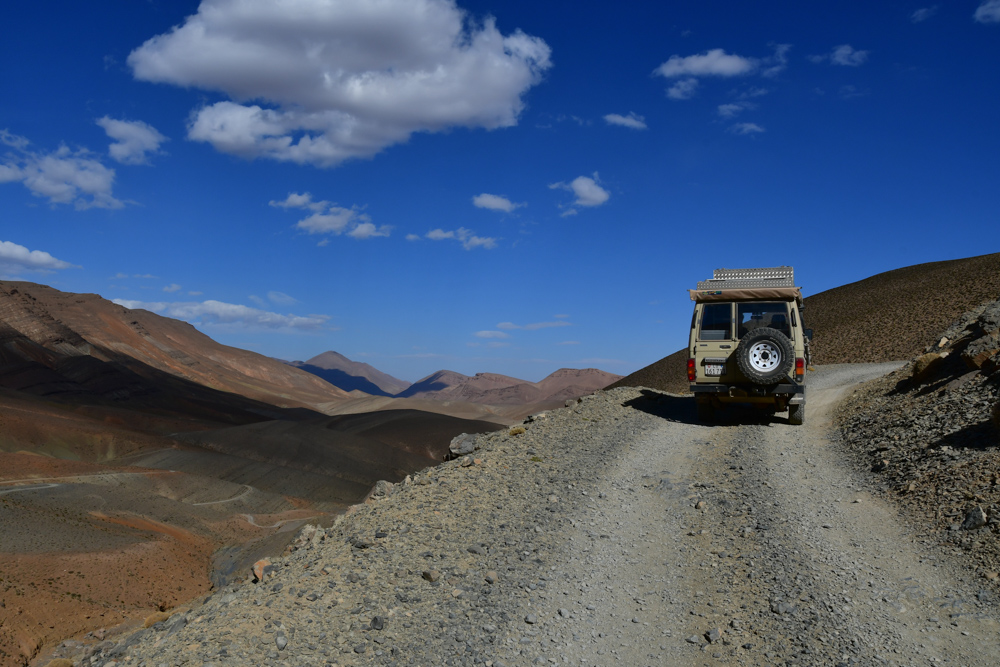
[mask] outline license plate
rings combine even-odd
[[[725,374],[725,364],[705,364],[705,376],[721,376]]]

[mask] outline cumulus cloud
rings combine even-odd
[[[604,119],[608,124],[626,127],[632,129],[643,130],[647,129],[647,125],[643,116],[640,116],[631,111],[626,117],[615,113],[605,115]]]
[[[15,276],[25,273],[48,273],[57,270],[79,267],[53,257],[50,253],[38,250],[31,250],[18,244],[8,241],[0,241],[0,276]]]
[[[738,123],[730,126],[729,131],[738,135],[751,135],[765,132],[764,128],[754,123],[748,122],[743,123]]]
[[[977,9],[974,15],[974,20],[981,23],[1000,23],[1000,0],[985,0]]]
[[[387,226],[376,227],[372,222],[361,222],[346,234],[355,239],[360,240],[377,237],[388,237],[391,231],[391,227]]]
[[[314,201],[310,193],[290,193],[284,201],[273,200],[269,201],[269,206],[287,209],[300,209],[311,211],[311,214],[296,223],[295,227],[309,234],[345,235],[360,240],[376,237],[386,237],[390,235],[392,226],[375,226],[368,215],[359,207],[345,208],[326,200]]]
[[[936,13],[938,9],[938,4],[930,7],[917,9],[911,14],[910,18],[911,22],[916,23],[922,22],[928,19]]]
[[[667,96],[676,100],[689,100],[696,94],[701,78],[708,77],[730,78],[755,74],[766,77],[774,77],[786,68],[788,60],[787,54],[791,48],[791,44],[770,44],[774,50],[772,55],[763,58],[747,57],[727,53],[721,48],[713,49],[701,54],[686,56],[674,55],[654,70],[654,74],[675,81],[667,90]]]
[[[171,293],[176,292],[182,289],[181,285],[174,283],[163,288],[163,292]]]
[[[481,208],[509,213],[519,207],[526,206],[522,203],[515,203],[505,197],[486,193],[482,193],[472,198],[474,206]]]
[[[470,230],[462,227],[458,229],[446,231],[440,228],[429,231],[425,236],[427,239],[436,241],[451,240],[455,240],[460,242],[466,250],[470,250],[479,247],[486,249],[492,249],[496,247],[498,239],[491,237],[483,237],[477,236]]]
[[[109,138],[115,141],[109,145],[109,155],[118,162],[124,164],[149,164],[148,155],[159,151],[160,145],[168,139],[151,126],[141,121],[129,121],[117,120],[104,116],[95,122],[105,130]]]
[[[169,317],[185,320],[193,324],[210,325],[224,325],[242,328],[258,329],[314,331],[323,328],[330,317],[323,315],[284,315],[238,304],[233,304],[212,300],[200,302],[148,302],[120,299],[113,299],[114,303],[130,309],[144,309]]]
[[[569,183],[562,182],[550,184],[549,189],[562,189],[572,192],[576,198],[571,206],[561,215],[565,216],[577,214],[576,206],[587,207],[595,207],[604,204],[610,197],[610,193],[599,185],[599,174],[594,171],[593,178],[581,175]]]
[[[125,204],[112,195],[115,170],[106,167],[85,149],[70,150],[66,145],[48,153],[29,150],[30,143],[26,138],[11,134],[6,130],[0,130],[0,142],[12,149],[0,158],[0,182],[21,182],[34,196],[47,199],[54,206],[60,204],[72,205],[79,210],[94,208],[119,209]]]
[[[836,46],[831,53],[823,55],[817,55],[809,56],[808,59],[815,63],[829,62],[837,65],[857,67],[867,61],[870,52],[866,50],[857,50],[848,44]]]
[[[655,73],[666,78],[673,78],[691,76],[699,77],[706,76],[716,76],[729,77],[749,74],[757,68],[758,64],[755,59],[747,58],[733,54],[727,54],[721,47],[704,53],[685,57],[674,55],[656,69]]]
[[[137,79],[222,92],[230,98],[195,110],[189,128],[189,138],[210,143],[218,150],[251,159],[259,157],[329,167],[350,158],[369,157],[391,145],[405,141],[415,132],[438,132],[455,126],[492,129],[515,125],[524,105],[522,98],[551,65],[548,44],[519,30],[503,36],[491,16],[477,24],[451,0],[341,0],[335,3],[324,0],[202,0],[198,12],[167,33],[152,38],[131,53],[127,61]]]

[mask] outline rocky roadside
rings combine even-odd
[[[635,436],[637,429],[654,428],[659,420],[623,404],[641,395],[637,389],[621,389],[589,396],[506,431],[474,436],[473,454],[430,468],[395,486],[381,483],[368,503],[354,507],[331,528],[303,530],[292,552],[272,560],[258,583],[248,579],[215,592],[202,603],[164,618],[150,617],[148,628],[87,646],[67,641],[56,656],[76,665],[206,665],[213,664],[361,665],[402,665],[505,664],[499,656],[520,639],[525,620],[519,603],[525,591],[545,590],[551,577],[550,554],[573,527],[574,517],[593,496],[601,473],[620,445]]]
[[[966,314],[941,334],[940,342],[899,370],[860,388],[842,404],[839,412],[840,430],[859,467],[870,471],[869,479],[917,525],[923,526],[925,536],[962,553],[984,578],[997,583],[1000,564],[1000,484],[1000,300],[986,303]]]

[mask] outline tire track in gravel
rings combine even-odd
[[[879,376],[895,366],[885,364],[828,366],[811,377],[809,423],[793,428],[782,419],[740,424],[748,414],[729,414],[734,423],[712,426],[697,425],[679,406],[683,399],[649,393],[634,406],[664,419],[620,447],[597,484],[598,494],[571,518],[574,530],[550,562],[564,584],[522,611],[536,622],[525,632],[532,648],[508,653],[509,664],[658,665],[1000,665],[998,610],[987,594],[968,584],[973,574],[943,554],[915,541],[914,534],[888,505],[871,496],[831,439],[831,409],[856,383]],[[554,650],[544,650],[547,635]]]

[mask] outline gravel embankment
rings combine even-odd
[[[866,473],[857,473],[833,436],[832,407],[859,382],[888,371],[886,366],[826,367],[811,375],[807,425],[791,428],[781,416],[763,420],[729,412],[717,427],[696,424],[692,399],[632,388],[605,391],[511,431],[479,436],[475,459],[453,461],[425,471],[349,514],[330,529],[303,534],[298,550],[276,560],[262,583],[238,583],[137,633],[84,648],[68,643],[66,657],[96,665],[527,665],[531,664],[642,665],[898,665],[933,664],[994,665],[1000,663],[996,601],[961,561],[926,539],[869,489]]]
[[[992,301],[970,311],[940,335],[941,343],[932,347],[932,351],[883,378],[862,387],[842,403],[838,415],[843,438],[859,468],[869,470],[868,479],[916,525],[920,525],[925,538],[960,551],[980,576],[997,582],[1000,563],[1000,463],[1000,423],[991,423],[991,412],[1000,408],[1000,356],[996,330],[1000,325],[1000,302]]]

